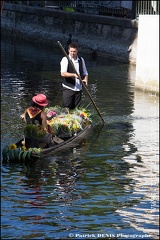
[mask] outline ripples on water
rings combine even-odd
[[[26,164],[1,163],[2,185],[2,214],[1,221],[2,227],[1,235],[2,239],[45,239],[66,238],[78,239],[110,237],[120,239],[157,239],[159,222],[158,221],[159,212],[158,203],[158,132],[158,98],[152,95],[138,92],[134,90],[134,81],[135,69],[123,64],[112,63],[104,59],[99,63],[86,56],[90,75],[90,83],[89,90],[101,111],[105,122],[103,129],[97,127],[92,134],[78,144],[55,154],[51,154],[43,159]],[[21,137],[24,124],[18,117],[28,105],[32,96],[42,90],[46,93],[50,101],[50,105],[61,104],[61,92],[59,68],[59,61],[62,56],[57,49],[49,50],[42,46],[35,46],[27,43],[10,41],[6,39],[2,43],[1,56],[2,60],[1,89],[2,93],[1,110],[1,147],[16,141]],[[85,102],[86,94],[82,97]]]

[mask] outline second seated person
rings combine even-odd
[[[61,69],[61,75],[63,78],[62,89],[63,87],[63,93],[62,97],[63,101],[63,107],[65,107],[71,109],[75,109],[75,108],[80,106],[81,102],[82,92],[82,83],[80,79],[78,77],[73,68],[69,63],[67,57],[63,57],[60,63]],[[69,57],[70,59],[73,63],[77,73],[78,73],[84,83],[84,84],[88,85],[88,73],[84,59],[84,58],[78,56],[78,45],[75,43],[70,43],[68,47]]]

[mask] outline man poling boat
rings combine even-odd
[[[104,120],[101,113],[100,112],[96,105],[96,104],[93,99],[87,88],[86,84],[85,84],[83,79],[82,81],[82,78],[78,72],[77,71],[73,63],[67,54],[62,45],[58,40],[57,42],[61,50],[67,59],[70,66],[80,81],[88,96],[92,103],[94,107],[101,119],[103,124],[104,124]]]

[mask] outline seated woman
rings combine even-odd
[[[48,105],[48,101],[45,95],[43,94],[39,94],[37,95],[32,97],[32,101],[31,106],[27,108],[23,114],[21,116],[27,124],[37,124],[41,125],[46,132],[46,135],[41,139],[40,140],[41,143],[45,143],[49,146],[52,142],[52,130],[50,126],[48,125],[47,124],[47,117],[45,112],[44,111],[44,107]]]

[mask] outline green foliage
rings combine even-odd
[[[56,105],[56,106],[44,109],[47,114],[49,111],[53,111],[56,114],[53,118],[48,121],[48,123],[51,127],[54,135],[66,137],[71,137],[74,133],[78,133],[79,129],[83,129],[90,121],[91,123],[91,117],[90,119],[91,114],[84,108],[77,108],[73,110],[69,110],[68,108],[61,108],[60,106]],[[37,124],[27,124],[24,128],[24,132],[26,148],[25,146],[17,147],[16,144],[9,144],[11,145],[5,147],[2,152],[3,159],[14,161],[28,160],[33,158],[33,156],[36,157],[40,157],[41,155],[41,149],[39,148],[34,147],[34,146],[38,146],[36,143],[37,142],[43,138],[46,134],[46,132],[41,125]],[[31,143],[36,142],[33,144],[27,144],[27,142]]]
[[[45,108],[45,112],[48,113],[49,111],[53,111],[58,115],[65,114],[69,114],[69,109],[67,108],[63,108],[57,105],[53,106],[55,107],[51,107]]]
[[[57,135],[59,131],[60,123],[55,123],[51,126],[53,134],[53,135]]]
[[[31,148],[27,149],[23,146],[24,147],[14,148],[16,149],[11,149],[7,146],[3,149],[2,154],[4,160],[16,161],[19,160],[17,161],[26,160],[31,160],[33,156],[40,157],[41,157],[41,149],[39,148]]]
[[[35,124],[37,125],[33,124],[27,124],[24,129],[24,135],[26,138],[37,139],[42,139],[46,134],[46,132],[41,125]]]
[[[90,121],[91,123],[91,117],[90,119],[91,114],[84,108],[75,108],[74,110],[70,110],[67,108],[63,108],[59,106],[56,105],[56,106],[48,108],[45,108],[45,111],[48,116],[50,116],[49,112],[50,113],[54,113],[54,115],[53,117],[48,119],[48,123],[51,127],[53,132],[53,135],[61,136],[62,138],[62,133],[65,134],[67,134],[67,137],[69,137],[76,133],[81,129],[83,129]]]
[[[67,12],[74,12],[74,9],[71,7],[64,7],[63,10]]]

